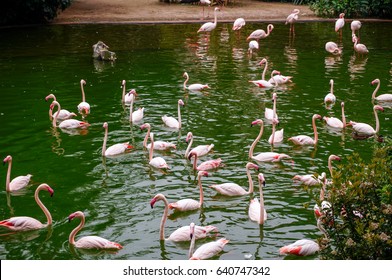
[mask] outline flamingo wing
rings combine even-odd
[[[200,208],[200,203],[197,201],[193,199],[183,199],[171,204],[170,202],[169,207],[171,209],[175,209],[179,211],[190,211],[195,210]]]
[[[251,200],[250,203],[248,211],[248,215],[250,219],[251,220],[258,223],[260,222],[260,203],[258,199],[256,198],[255,198]],[[265,209],[264,210],[264,223],[267,219],[267,213]]]
[[[163,117],[162,115],[162,120],[166,126],[170,127],[171,128],[177,128],[177,129],[179,128],[179,124],[178,120],[173,117],[169,117],[165,115]]]
[[[374,135],[376,132],[373,127],[365,123],[354,123],[353,121],[352,126],[353,129],[357,134],[362,135]]]
[[[70,129],[85,128],[89,126],[89,124],[85,122],[73,119],[68,119],[63,121],[59,124],[59,126],[60,128],[65,129]]]
[[[106,150],[105,155],[106,156],[112,156],[122,154],[126,152],[132,148],[131,144],[130,146],[129,143],[129,142],[125,143],[121,143],[115,144],[111,146]]]
[[[197,154],[198,157],[208,154],[212,149],[214,146],[214,144],[209,144],[211,145],[200,145],[192,149],[189,153],[190,154],[194,153]]]
[[[115,242],[110,241],[104,238],[97,236],[86,236],[81,238],[75,242],[75,247],[79,248],[88,249],[122,249],[123,247],[119,244]]]
[[[205,23],[201,26],[197,32],[197,33],[202,32],[209,32],[213,30],[214,28],[215,30],[216,25],[212,22],[209,22]]]
[[[168,238],[168,240],[175,242],[190,241],[190,226],[184,226],[180,228],[179,228],[172,233]],[[217,228],[214,226],[195,226],[195,230],[194,233],[195,239],[199,239],[206,238],[208,233],[212,232],[213,231],[217,231]]]
[[[222,239],[204,244],[201,246],[195,251],[190,259],[196,259],[200,260],[204,259],[208,259],[218,254],[222,251],[224,247],[224,246],[230,241],[224,238],[220,238]]]
[[[172,143],[163,141],[154,141],[154,150],[166,150],[170,148],[176,149],[176,145]],[[151,144],[148,144],[147,147],[149,149],[151,148]]]
[[[308,136],[304,135],[301,135],[297,136],[288,138],[288,141],[292,141],[294,144],[299,145],[313,145],[314,143],[314,139]]]
[[[202,90],[210,88],[207,84],[203,84],[197,83],[196,84],[192,84],[188,86],[188,89],[191,91],[202,91]]]
[[[306,256],[311,255],[315,253],[319,250],[319,245],[315,242],[311,240],[303,239],[301,239],[289,245],[283,247],[279,249],[280,254],[290,254],[302,256]]]
[[[259,87],[260,88],[272,88],[273,86],[273,84],[265,80],[250,80],[252,81],[248,81]]]
[[[324,120],[325,120],[327,125],[334,128],[343,128],[343,123],[340,119],[333,117],[326,117],[325,115]]]
[[[242,187],[235,183],[222,183],[224,184],[211,185],[210,188],[212,188],[216,190],[219,193],[223,195],[230,196],[239,196],[248,194],[248,192]]]
[[[156,168],[169,168],[169,167],[165,160],[161,157],[156,157],[154,158],[148,163],[152,166]]]
[[[17,217],[13,217],[6,220],[0,221],[0,226],[2,226],[6,227],[10,230],[15,231],[26,231],[40,229],[44,227],[44,225],[39,221],[33,218],[24,216],[21,216]]]
[[[197,168],[198,171],[205,171],[217,168],[221,165],[222,161],[220,158],[219,159],[213,160],[209,160],[200,164]]]
[[[15,177],[10,183],[10,190],[12,191],[16,191],[26,187],[29,183],[32,176],[31,174],[27,174],[29,175]]]

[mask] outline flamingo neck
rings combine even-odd
[[[193,143],[193,135],[190,139],[189,143],[185,152],[185,157],[188,157],[189,153],[190,150]],[[195,156],[195,162],[197,158]]]
[[[267,30],[266,37],[270,35],[270,33],[272,30],[272,26],[270,23],[267,27]]]
[[[320,202],[324,201],[325,197],[326,187],[326,178],[324,177],[323,179],[322,186],[320,190],[320,196],[319,198]]]
[[[198,158],[197,153],[194,153],[194,157],[193,168],[195,170],[197,170],[197,160]]]
[[[132,99],[131,97],[130,112],[129,121],[132,123],[133,106],[134,100],[134,95]]]
[[[259,134],[258,135],[252,144],[250,149],[249,152],[249,158],[253,158],[253,152],[255,147],[257,143],[260,139],[262,137],[263,131],[263,125],[262,123]]]
[[[184,86],[183,84],[184,90],[187,89],[186,85],[189,79],[189,77],[190,76],[186,75],[186,80],[184,82]]]
[[[150,162],[153,158],[154,141],[153,136],[152,138],[150,134],[150,138],[151,144],[149,154],[149,160]]]
[[[253,193],[254,189],[253,181],[251,175],[249,167],[248,169],[247,167],[246,171],[248,179],[249,188],[248,190],[248,194],[249,194]]]
[[[168,215],[169,209],[168,203],[169,204],[166,198],[164,197],[163,196],[163,201],[165,206],[163,215],[161,220],[160,227],[160,240],[164,240],[165,239],[164,228]]]
[[[126,83],[122,84],[122,101],[124,104],[125,100],[125,90],[126,92],[125,88],[125,84]]]
[[[312,118],[312,124],[314,132],[314,144],[317,144],[318,140],[318,135],[316,123],[316,118]]]
[[[334,83],[333,82],[331,83],[330,92],[331,94],[335,94],[333,92],[333,87]]]
[[[347,124],[346,123],[346,119],[344,110],[344,106],[342,106],[342,118],[343,128],[345,128]]]
[[[8,161],[8,168],[6,178],[6,191],[9,192],[10,192],[10,180],[11,172],[12,160]]]
[[[201,175],[198,175],[198,183],[200,195],[199,199],[199,203],[200,207],[203,205],[204,197],[202,184],[201,179]]]
[[[103,141],[102,152],[102,156],[105,156],[106,148],[108,133],[108,127],[105,127],[104,139]]]
[[[57,112],[56,112],[52,121],[52,125],[53,127],[57,127],[57,119],[61,110],[61,107],[59,103],[57,102],[54,104],[58,107]]]
[[[190,244],[189,252],[188,253],[188,257],[191,258],[193,256],[195,244],[195,233],[193,233],[192,236]]]
[[[70,234],[69,239],[69,243],[74,245],[75,243],[75,237],[78,232],[83,228],[85,223],[85,219],[84,215],[81,215],[80,217],[80,221],[79,225],[75,228],[74,228]]]
[[[318,218],[317,222],[317,226],[319,230],[323,233],[324,237],[327,239],[329,238],[328,234],[324,227],[322,226],[322,222],[320,218]]]
[[[274,140],[276,129],[276,125],[273,121],[272,126],[272,131],[270,144],[274,145],[272,144],[274,144]]]
[[[85,95],[83,82],[81,82],[81,86],[82,98],[82,102],[85,102]]]
[[[214,26],[218,25],[217,24],[217,12],[218,11],[214,10]]]
[[[378,114],[376,109],[374,108],[373,112],[374,110],[374,112],[376,123],[375,133],[377,134],[378,133],[380,128],[380,124]]]
[[[45,215],[47,219],[47,223],[46,226],[51,225],[52,223],[52,219],[51,215],[49,211],[41,201],[39,198],[39,193],[42,188],[38,187],[35,193],[34,197],[36,201],[36,202],[40,208],[41,208]]]
[[[265,209],[264,205],[263,190],[261,182],[259,185],[260,199],[260,217],[259,224],[264,224],[265,219],[264,210],[265,212],[264,207]]]
[[[265,75],[267,70],[268,64],[268,62],[265,62],[265,66],[263,71],[262,74],[262,80],[265,80]]]
[[[148,126],[148,129],[145,137],[143,143],[143,145],[146,149],[147,147],[147,143],[149,136],[150,138],[150,132],[151,128],[152,127]]]
[[[181,128],[181,113],[180,104],[178,104],[178,118],[179,128]]]
[[[333,177],[333,171],[332,164],[332,160],[330,157],[328,160],[328,167],[331,177],[332,179]]]
[[[372,95],[372,99],[375,99],[376,97],[376,93],[378,92],[380,85],[380,83],[378,83],[377,86]]]

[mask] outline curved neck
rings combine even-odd
[[[259,185],[260,199],[260,217],[259,224],[263,224],[265,220],[264,211],[264,205],[263,190],[261,182]]]
[[[372,98],[373,99],[377,98],[376,97],[376,93],[378,92],[380,85],[380,83],[378,83],[376,89],[373,91]]]
[[[75,237],[78,232],[82,229],[85,223],[85,218],[83,215],[81,216],[80,217],[81,220],[79,224],[76,228],[74,228],[70,234],[69,239],[69,243],[74,245],[75,243]]]
[[[312,123],[314,134],[314,144],[317,144],[318,140],[318,134],[316,124],[316,118],[312,118]]]
[[[376,109],[375,108],[373,109],[374,113],[376,122],[376,129],[375,127],[376,134],[379,132],[380,126],[378,114]]]
[[[178,102],[178,118],[179,128],[181,128],[181,111],[180,106],[181,106]]]
[[[149,136],[150,138],[150,132],[151,128],[149,125],[147,128],[147,132],[143,142],[143,147],[147,148],[147,143]]]
[[[160,227],[160,240],[164,240],[165,239],[164,228],[168,215],[169,208],[168,205],[169,204],[166,198],[164,197],[163,196],[163,201],[165,206],[163,215],[161,220]]]
[[[103,143],[102,150],[102,156],[104,156],[106,151],[106,147],[108,134],[108,128],[106,125],[105,130]]]
[[[246,171],[248,179],[249,188],[248,190],[248,194],[249,194],[253,193],[254,189],[253,181],[251,175],[249,167],[248,169],[247,167]]]
[[[6,178],[6,191],[9,192],[10,192],[10,180],[11,172],[12,160],[9,160],[8,163],[8,168]]]
[[[47,226],[52,224],[52,219],[51,215],[49,211],[41,201],[39,198],[40,187],[38,187],[36,191],[34,196],[37,203],[40,208],[41,208],[45,215],[47,219]]]
[[[317,226],[320,231],[324,234],[324,237],[328,239],[329,237],[327,232],[323,226],[322,227],[322,222],[321,218],[318,218],[317,221]]]
[[[84,87],[84,83],[83,82],[79,83],[81,84],[82,100],[82,102],[85,102],[85,96]]]
[[[270,35],[270,33],[272,30],[272,26],[270,23],[267,27],[267,30],[266,37]]]
[[[204,199],[203,189],[201,181],[201,177],[203,176],[199,175],[198,176],[198,183],[200,195],[199,198],[199,203],[200,207],[202,206]]]
[[[260,139],[262,137],[263,131],[263,124],[261,124],[261,126],[260,131],[258,135],[252,144],[250,149],[249,152],[249,158],[253,158],[253,151],[257,143]]]
[[[60,104],[57,102],[54,104],[58,107],[57,112],[56,112],[52,121],[52,125],[53,127],[57,127],[57,119],[59,115],[61,108]]]
[[[185,157],[188,157],[189,153],[190,150],[193,143],[193,135],[190,139],[189,143],[185,152]],[[195,160],[195,162],[197,158],[196,156]]]
[[[189,75],[186,75],[186,80],[185,80],[183,85],[184,89],[187,89],[186,85],[189,79]]]
[[[262,76],[262,80],[265,80],[265,75],[267,70],[268,64],[267,60],[265,63],[264,71],[263,69]]]

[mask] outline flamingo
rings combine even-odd
[[[138,108],[138,110],[134,111],[133,112],[133,107],[134,101],[136,97],[136,91],[132,90],[127,94],[134,96],[130,98],[130,108],[129,119],[130,123],[137,123],[141,122],[144,116],[144,107]]]
[[[190,152],[188,158],[190,161],[192,157],[194,157],[193,168],[194,170],[201,171],[205,171],[218,168],[219,167],[222,165],[222,160],[221,158],[209,160],[201,163],[198,167],[197,165],[197,161],[198,157],[197,153],[193,152],[191,154]]]
[[[249,42],[248,53],[251,56],[252,55],[254,50],[258,50],[259,48],[259,44],[256,40],[252,40]]]
[[[163,150],[172,149],[170,148],[176,149],[176,145],[172,143],[163,141],[154,141],[154,147],[152,147],[156,150]],[[139,127],[142,130],[147,128],[147,132],[143,142],[143,147],[150,149],[151,147],[151,143],[149,144],[147,144],[148,138],[150,137],[150,133],[151,127],[149,123],[145,123]]]
[[[287,17],[285,24],[287,25],[289,22],[290,26],[290,32],[294,33],[294,24],[298,19],[298,15],[300,11],[299,9],[294,9],[291,14]]]
[[[252,178],[250,173],[250,169],[254,169],[258,170],[258,166],[257,165],[250,162],[249,161],[246,165],[246,171],[248,179],[249,188],[246,190],[242,187],[235,183],[229,183],[217,184],[209,186],[209,187],[214,189],[219,193],[223,195],[230,196],[240,196],[247,195],[253,193],[254,188]]]
[[[334,55],[340,55],[342,52],[341,48],[339,48],[337,44],[334,42],[330,41],[325,44],[325,50],[330,53]]]
[[[376,122],[376,127],[375,129],[371,126],[369,124],[350,121],[347,125],[348,126],[352,126],[353,129],[355,134],[359,136],[364,136],[369,137],[374,135],[378,133],[380,128],[380,125],[378,116],[377,111],[384,111],[383,107],[378,105],[374,105],[373,110]]]
[[[345,14],[343,13],[342,12],[339,16],[339,19],[336,20],[335,25],[335,32],[339,32],[339,30],[341,31],[345,23],[345,19],[344,18]]]
[[[274,118],[277,123],[279,123],[279,121],[278,116],[276,112],[276,106],[277,94],[278,93],[274,92],[272,97],[273,103],[273,109],[267,108],[265,108],[265,118],[270,121],[274,120]]]
[[[234,21],[233,25],[232,30],[236,31],[241,29],[244,25],[245,27],[246,22],[245,22],[244,18],[238,18]]]
[[[162,120],[166,126],[171,127],[169,128],[180,129],[181,127],[181,115],[180,106],[184,106],[184,102],[180,99],[178,101],[178,120],[173,117],[169,117],[166,115],[162,116]]]
[[[318,185],[323,182],[320,180],[323,178],[322,176],[318,178],[313,174],[306,174],[304,175],[296,175],[291,179],[296,182],[300,182],[304,185],[309,186],[313,186]],[[322,173],[325,174],[325,172]]]
[[[362,56],[363,56],[369,53],[369,51],[365,45],[360,43],[358,43],[358,39],[354,33],[353,35],[353,39],[352,37],[354,44],[354,49],[356,53]]]
[[[333,172],[332,161],[334,160],[339,161],[342,159],[338,156],[333,154],[328,157],[328,169],[330,173],[331,178],[334,178],[333,177]],[[326,184],[328,185],[332,184],[332,179],[329,182],[327,179]]]
[[[371,82],[372,85],[377,84],[377,86],[375,90],[374,90],[372,95],[372,99],[379,101],[384,101],[382,102],[389,101],[387,102],[392,101],[392,94],[382,94],[376,97],[376,95],[380,87],[380,80],[378,79],[376,79]]]
[[[316,119],[322,119],[322,117],[318,114],[314,114],[312,118],[312,125],[314,133],[314,138],[304,135],[300,135],[288,138],[288,141],[292,141],[295,145],[316,145],[318,141],[318,135],[317,131],[316,122],[315,124]]]
[[[264,206],[263,187],[265,187],[265,179],[263,174],[259,172],[258,177],[259,187],[260,199],[260,203],[256,197],[252,199],[251,199],[248,211],[249,218],[253,221],[259,223],[260,225],[264,224],[267,219],[267,213]]]
[[[219,11],[221,10],[217,7],[215,7],[214,12],[214,22],[209,22],[205,23],[201,26],[197,32],[197,33],[204,32],[210,32],[216,28],[217,22],[217,11]]]
[[[292,82],[292,80],[290,80],[294,77],[290,76],[286,76],[282,75],[281,74],[279,71],[275,70],[274,69],[271,73],[271,78],[267,81],[272,84],[279,85],[284,84],[288,82]]]
[[[190,211],[194,210],[199,209],[201,208],[204,200],[203,189],[201,181],[201,177],[204,176],[208,177],[208,172],[204,171],[199,171],[197,176],[198,180],[199,192],[199,201],[197,201],[193,199],[181,199],[174,203],[169,203],[168,207],[170,208],[168,209],[174,209],[178,211]]]
[[[153,157],[154,143],[154,134],[152,133],[150,133],[150,137],[151,143],[149,154],[149,164],[154,167],[156,168],[163,169],[161,168],[169,169],[171,169],[170,168],[166,162],[162,157]]]
[[[123,143],[118,143],[113,145],[106,149],[106,145],[108,136],[108,123],[106,122],[104,122],[103,127],[105,130],[104,138],[103,142],[102,151],[102,156],[106,156],[107,157],[119,155],[127,152],[131,149],[134,147],[130,145],[129,142]]]
[[[339,119],[335,117],[330,117],[324,116],[323,119],[324,121],[325,119],[326,123],[329,127],[341,129],[345,128],[347,124],[346,125],[346,120],[344,110],[344,102],[341,102],[342,118],[342,120]]]
[[[279,130],[276,131],[276,125],[279,123],[277,119],[273,119],[272,122],[272,133],[269,138],[268,141],[272,146],[275,143],[279,143],[283,141],[284,135],[284,130],[283,128]]]
[[[204,12],[204,8],[205,6],[209,6],[211,5],[211,1],[209,0],[200,0],[200,4],[202,5],[203,9],[203,20],[205,17]]]
[[[362,24],[361,23],[359,20],[353,20],[351,23],[350,28],[351,26],[352,34],[355,34],[356,31],[358,31],[358,38],[359,36],[359,29],[360,29]]]
[[[263,69],[262,75],[262,79],[260,80],[251,80],[248,82],[250,82],[259,87],[262,88],[268,89],[273,87],[274,85],[271,83],[265,80],[265,75],[268,67],[268,63],[267,59],[263,58],[260,62],[259,64],[261,67],[264,63],[265,64],[264,71]]]
[[[86,102],[85,99],[84,85],[86,85],[86,81],[83,79],[81,79],[80,83],[81,87],[82,97],[82,102],[77,106],[79,113],[84,114],[86,115],[90,113],[90,107],[89,103]]]
[[[191,154],[196,153],[198,157],[199,157],[203,156],[207,154],[214,148],[214,144],[204,145],[199,145],[192,149],[191,148],[191,147],[193,143],[193,134],[192,132],[188,132],[187,134],[186,141],[188,144],[187,148],[185,152],[185,158],[188,158],[190,153]]]
[[[165,234],[164,229],[166,221],[168,216],[169,208],[169,203],[166,198],[163,194],[160,193],[151,198],[150,205],[152,209],[157,201],[163,201],[165,206],[164,210],[160,224],[160,240],[168,240],[175,242],[190,241],[190,236],[189,234],[190,230],[190,226],[184,226],[176,230],[172,233],[170,235],[167,239],[165,239]],[[206,238],[210,232],[216,232],[219,230],[214,226],[209,225],[205,226],[196,226],[194,235],[195,239],[199,239]]]
[[[127,94],[126,91],[126,81],[124,80],[122,80],[122,103],[126,104],[130,104],[137,95],[136,91],[135,89],[131,89]]]
[[[324,99],[324,103],[328,104],[335,103],[336,101],[336,96],[334,94],[333,89],[334,83],[333,79],[330,79],[330,92],[326,95]]]
[[[60,122],[60,124],[58,126],[59,128],[64,129],[76,129],[80,128],[82,129],[89,128],[87,127],[91,125],[89,123],[81,121],[74,119],[67,119]],[[56,105],[58,108],[58,109],[52,121],[52,125],[53,127],[57,127],[57,120],[59,113],[60,115],[61,108],[60,104],[56,101],[53,101],[51,105],[52,110]]]
[[[69,215],[68,219],[70,223],[74,218],[80,218],[80,224],[75,228],[71,232],[69,236],[69,243],[73,245],[77,248],[86,249],[109,249],[118,250],[123,248],[119,243],[113,242],[101,237],[97,236],[85,236],[75,241],[75,237],[78,232],[82,229],[85,224],[85,216],[83,212],[78,211]]]
[[[187,89],[191,91],[197,92],[201,91],[205,89],[209,89],[210,87],[206,84],[202,84],[198,83],[187,86],[186,85],[189,79],[189,76],[187,72],[184,72],[183,76],[186,80],[185,79],[184,84],[183,86],[185,91]]]
[[[31,173],[24,176],[18,176],[13,179],[10,181],[11,172],[12,164],[12,157],[13,156],[9,155],[5,157],[3,161],[3,165],[7,163],[8,163],[8,168],[6,178],[6,191],[9,192],[15,192],[24,188],[28,186],[31,178],[32,177]]]
[[[35,230],[47,227],[52,225],[52,218],[50,213],[48,209],[44,205],[39,198],[39,192],[42,190],[48,191],[51,197],[54,192],[50,186],[45,183],[38,185],[34,197],[36,202],[41,209],[44,213],[48,222],[44,224],[34,218],[24,216],[14,217],[1,221],[0,220],[0,225],[7,228],[12,231],[26,231]]]
[[[58,116],[58,120],[62,120],[69,119],[75,116],[76,116],[76,114],[72,112],[67,111],[69,110],[62,109],[59,114]],[[44,100],[52,99],[55,101],[57,101],[55,96],[54,94],[50,94],[44,98],[46,99]],[[51,121],[53,118],[53,110],[50,106],[49,113],[49,117]],[[55,112],[54,114],[56,114]]]
[[[247,41],[252,40],[257,40],[264,39],[269,36],[274,28],[275,27],[271,24],[268,24],[267,28],[267,32],[261,29],[258,29],[254,31],[247,37]]]
[[[189,254],[188,256],[190,260],[199,260],[208,259],[218,254],[222,251],[224,247],[224,246],[230,241],[224,238],[219,239],[219,240],[206,243],[201,246],[195,251],[194,250],[196,236],[195,233],[195,224],[191,223],[189,227],[190,231],[189,230],[191,243],[190,244]]]

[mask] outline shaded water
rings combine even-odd
[[[270,37],[260,42],[260,50],[250,58],[247,54],[246,36],[253,30],[267,27],[265,23],[247,24],[240,34],[232,33],[230,24],[221,23],[209,38],[195,33],[200,25],[96,25],[31,27],[0,30],[0,120],[0,154],[2,158],[9,154],[13,156],[12,177],[33,173],[33,184],[23,196],[8,196],[5,191],[5,178],[7,167],[3,166],[0,178],[3,185],[0,198],[0,218],[29,215],[43,221],[45,217],[33,199],[34,189],[42,182],[48,183],[55,191],[53,198],[42,192],[41,199],[51,212],[54,220],[52,228],[24,234],[9,234],[3,229],[0,236],[0,259],[186,259],[188,245],[159,241],[159,225],[163,209],[161,201],[152,210],[148,202],[157,193],[164,193],[171,202],[186,197],[198,199],[196,176],[189,161],[184,158],[186,133],[191,130],[195,136],[194,145],[214,143],[214,153],[200,159],[222,158],[225,166],[202,179],[206,199],[202,210],[171,215],[166,224],[166,236],[179,227],[191,223],[216,225],[221,235],[231,241],[218,259],[281,259],[277,251],[280,247],[301,238],[316,239],[321,236],[315,225],[312,208],[315,202],[310,194],[292,183],[291,178],[297,174],[320,173],[327,170],[327,158],[332,153],[343,158],[355,151],[369,161],[376,141],[372,138],[363,141],[353,140],[350,128],[340,132],[331,131],[321,122],[317,123],[320,140],[316,148],[297,148],[286,141],[288,137],[300,134],[312,135],[311,116],[316,114],[340,117],[340,102],[345,101],[347,119],[374,124],[371,95],[374,88],[368,84],[375,78],[381,79],[381,93],[392,93],[391,23],[365,22],[361,30],[360,39],[371,51],[366,58],[356,58],[352,48],[350,29],[346,28],[342,38],[343,55],[337,58],[329,56],[324,50],[325,41],[339,41],[331,23],[297,23],[295,37],[289,37],[287,26],[277,22]],[[247,187],[245,170],[249,148],[260,129],[249,125],[253,120],[264,117],[264,108],[272,108],[272,90],[262,91],[247,81],[260,78],[261,68],[258,63],[263,56],[269,60],[268,77],[272,69],[280,70],[282,74],[294,76],[292,84],[278,88],[277,109],[286,140],[273,149],[293,156],[295,164],[260,164],[260,170],[266,178],[264,193],[268,219],[263,228],[250,221],[247,214],[250,196],[229,198],[218,195],[207,185],[232,181]],[[160,153],[172,168],[165,174],[149,167],[147,153],[141,145],[146,132],[128,122],[129,109],[122,106],[120,85],[125,78],[128,88],[135,88],[139,95],[135,107],[145,107],[145,121],[150,123],[156,139],[174,142],[178,150]],[[91,125],[86,133],[74,135],[52,127],[48,117],[48,104],[43,100],[47,94],[54,93],[64,109],[74,111],[81,98],[79,81],[86,79],[86,98],[92,107],[87,120]],[[67,216],[78,210],[86,213],[86,226],[78,236],[98,235],[122,244],[125,248],[116,254],[89,255],[68,247],[68,235],[78,222],[68,223]],[[129,140],[135,148],[131,153],[114,159],[101,159],[103,133],[102,123],[109,122],[109,145]],[[91,46],[99,40],[103,40],[118,57],[116,63],[93,61]],[[187,104],[182,109],[183,128],[177,132],[162,126],[161,115],[177,115],[177,101],[180,97]],[[190,74],[190,83],[207,83],[212,88],[206,93],[185,93],[182,87],[184,70]],[[323,105],[323,98],[329,92],[329,79],[335,80],[336,105],[329,109]],[[391,135],[391,109],[379,114],[382,135]],[[267,140],[271,132],[271,125],[266,123],[263,136],[254,153],[272,150]],[[256,172],[252,172],[256,188],[254,196],[258,196]],[[197,246],[211,240],[198,240]]]

